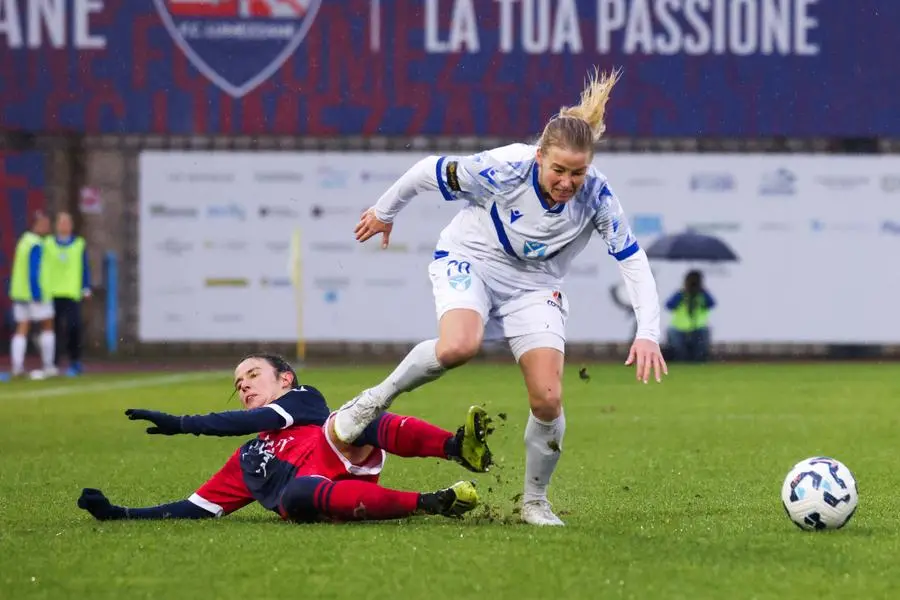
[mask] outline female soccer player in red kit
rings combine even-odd
[[[331,413],[322,394],[311,386],[299,384],[295,372],[283,358],[267,354],[252,354],[242,360],[235,370],[234,385],[245,410],[179,416],[137,408],[126,411],[128,418],[152,421],[147,433],[167,435],[183,434],[229,436],[259,433],[257,437],[240,446],[218,472],[186,500],[144,508],[129,508],[112,505],[100,490],[85,487],[77,504],[99,520],[221,517],[256,501],[288,520],[304,522],[323,520],[341,521],[395,519],[424,513],[458,517],[474,508],[479,500],[473,483],[463,480],[448,488],[429,493],[391,490],[377,484],[387,453],[405,457],[431,457],[453,460],[474,472],[486,472],[492,459],[486,442],[489,420],[479,406],[470,408],[466,423],[455,434],[418,419],[386,413],[376,420],[353,445],[340,442],[330,429]]]

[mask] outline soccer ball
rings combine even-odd
[[[804,530],[840,529],[848,522],[856,510],[858,503],[858,492],[855,478],[846,466],[839,461],[828,457],[812,457],[799,462],[788,472],[782,487],[782,501],[789,518],[799,527]]]

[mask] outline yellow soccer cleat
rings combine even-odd
[[[455,452],[453,458],[469,470],[474,472],[483,473],[488,471],[492,462],[492,455],[487,443],[487,438],[493,430],[490,428],[491,420],[484,409],[478,406],[471,406],[468,412],[465,425],[458,429],[454,439]]]
[[[430,493],[421,494],[419,498],[419,508],[429,514],[441,515],[449,517],[459,517],[475,508],[480,503],[474,482],[461,481],[448,488]]]

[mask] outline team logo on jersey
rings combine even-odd
[[[524,216],[518,209],[512,209],[510,213],[510,224],[514,223],[519,219]]]
[[[195,67],[214,84],[233,97],[243,97],[274,74],[295,51],[308,33],[322,0],[153,0],[165,26],[177,45]]]
[[[542,258],[545,256],[548,246],[543,243],[535,241],[526,241],[523,248],[524,257],[533,259],[538,258]]]

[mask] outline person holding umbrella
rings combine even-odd
[[[673,294],[666,303],[666,307],[672,314],[672,319],[667,332],[667,339],[672,355],[672,360],[686,362],[704,362],[708,360],[710,347],[709,314],[716,302],[704,287],[702,273],[697,270],[690,270],[684,280],[683,289]]]

